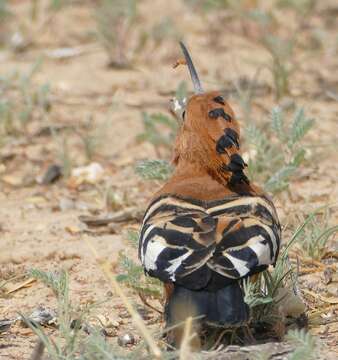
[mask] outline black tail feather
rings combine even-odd
[[[240,326],[245,324],[249,319],[249,309],[247,305],[244,301],[242,290],[238,282],[234,282],[216,291],[196,290],[191,290],[175,284],[174,290],[166,306],[166,317],[167,325],[170,326],[183,322],[189,316],[201,318],[201,322],[217,326],[227,327]]]

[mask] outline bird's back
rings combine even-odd
[[[273,204],[265,196],[232,194],[223,198],[209,201],[167,193],[159,196],[154,199],[146,211],[143,222],[140,239],[139,255],[147,273],[165,282],[174,282],[191,289],[218,289],[234,281],[263,270],[270,264],[274,263],[278,254],[280,239],[280,227]]]

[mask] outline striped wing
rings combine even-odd
[[[274,262],[278,253],[280,237],[280,229],[278,221],[273,205],[268,201],[260,197],[246,197],[221,201],[214,204],[208,204],[167,196],[155,200],[149,207],[145,214],[140,236],[139,256],[146,271],[150,276],[156,277],[165,282],[175,282],[184,286],[197,289],[205,287],[209,282],[215,273],[219,274],[225,283],[261,271]]]
[[[206,264],[212,255],[215,248],[215,239],[217,223],[217,219],[207,214],[202,207],[182,200],[170,197],[166,197],[158,200],[152,203],[146,212],[143,223],[140,236],[139,256],[144,267],[148,274],[158,278],[164,282],[186,282],[190,279],[189,275],[194,273],[194,278],[201,272],[201,277],[194,280],[193,285],[199,287],[208,282],[208,275],[203,273],[201,269],[206,267]]]
[[[231,222],[219,230],[222,234],[221,240],[217,245],[212,257],[208,262],[208,267],[219,274],[229,278],[237,279],[262,271],[270,264],[274,264],[278,255],[281,235],[281,229],[275,209],[272,203],[266,199],[261,197],[243,197],[208,209],[208,213],[212,216],[221,219],[231,217]]]

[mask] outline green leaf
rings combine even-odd
[[[149,180],[167,180],[170,176],[171,175],[173,170],[171,166],[167,161],[161,160],[144,160],[146,161],[142,161],[137,164],[135,169],[136,173],[144,179]]]
[[[292,162],[291,162],[293,166],[299,167],[302,162],[304,161],[306,152],[305,149],[301,148],[296,152],[296,153],[293,158]]]
[[[227,8],[229,5],[229,0],[184,0],[185,3],[204,12],[214,11],[219,10],[223,8]]]
[[[245,129],[245,138],[248,143],[256,149],[260,151],[263,151],[268,147],[269,141],[265,133],[256,126],[253,124],[249,124]]]
[[[163,145],[167,147],[171,147],[173,140],[175,134],[177,130],[177,122],[173,119],[165,115],[159,113],[151,114],[151,115],[143,111],[142,115],[142,119],[144,127],[144,132],[138,135],[137,138],[140,141],[147,141],[153,144],[154,146]],[[163,126],[167,128],[166,130],[160,127]]]
[[[265,190],[273,192],[280,191],[284,189],[288,186],[289,183],[289,179],[294,172],[295,172],[296,168],[294,165],[286,165],[280,169],[268,179],[268,180],[265,184]]]
[[[130,243],[133,248],[137,248],[138,247],[139,239],[139,233],[138,231],[132,230],[129,229],[127,233],[127,239],[129,243]]]
[[[172,118],[160,113],[155,113],[150,116],[151,121],[152,121],[155,123],[157,123],[165,125],[171,129],[175,131],[177,130],[177,122],[173,119]]]
[[[128,281],[128,275],[126,274],[120,274],[116,276],[116,280],[119,282],[124,282]]]
[[[330,238],[335,235],[338,231],[338,226],[329,226],[328,222],[329,218],[329,214],[328,207],[324,206],[319,208],[315,210],[307,217],[302,226],[297,232],[297,236],[292,237],[292,242],[297,241],[308,256],[319,261],[325,253],[327,249],[327,244]],[[322,214],[322,210],[325,212]]]
[[[284,116],[282,111],[280,107],[276,107],[272,109],[271,116],[271,124],[272,128],[278,139],[282,142],[285,140],[286,136],[284,128]]]
[[[12,14],[9,9],[9,1],[4,0],[0,0],[0,18],[1,22],[6,20]]]
[[[300,108],[295,112],[289,133],[289,140],[288,144],[289,148],[291,148],[303,138],[306,134],[312,127],[314,124],[314,120],[306,117],[305,113],[303,108]]]
[[[295,342],[297,346],[293,353],[288,356],[288,360],[300,360],[307,359],[309,360],[318,358],[316,350],[317,346],[315,339],[311,334],[307,332],[303,329],[299,330],[298,329],[294,330],[289,330],[286,336],[286,339]]]
[[[44,284],[52,289],[56,296],[61,297],[65,297],[68,291],[69,283],[69,277],[68,272],[62,269],[60,272],[47,272],[37,269],[32,268],[29,272],[30,276],[39,280],[43,282]]]
[[[248,18],[253,19],[251,20],[255,21],[262,26],[269,26],[274,20],[272,14],[261,9],[257,8],[254,9],[247,12],[247,14]]]
[[[160,281],[151,277],[145,276],[143,267],[135,263],[132,259],[127,256],[125,252],[120,252],[119,257],[119,264],[123,273],[117,276],[117,280],[124,283],[124,284],[132,289],[136,292],[141,292],[146,295],[152,296],[157,298],[161,298],[162,294]]]
[[[293,51],[294,45],[294,40],[292,39],[284,39],[280,37],[273,35],[269,33],[264,36],[263,40],[263,44],[266,48],[271,54],[273,58],[278,59],[278,62],[281,63],[288,60],[289,57],[291,57]]]

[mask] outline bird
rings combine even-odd
[[[202,323],[218,327],[238,327],[248,323],[250,316],[248,305],[244,302],[243,281],[265,270],[271,265],[275,265],[279,252],[281,237],[281,227],[275,207],[269,195],[251,181],[245,173],[246,164],[241,154],[240,127],[232,108],[219,91],[204,91],[188,50],[184,44],[179,42],[192,79],[194,93],[186,102],[181,121],[174,143],[172,161],[174,168],[172,175],[153,196],[145,212],[140,230],[138,254],[146,275],[159,279],[164,285],[166,299],[164,311],[166,325],[177,329],[171,337],[171,343],[178,348],[182,340],[182,327],[178,327],[189,317],[198,319],[197,333]]]

